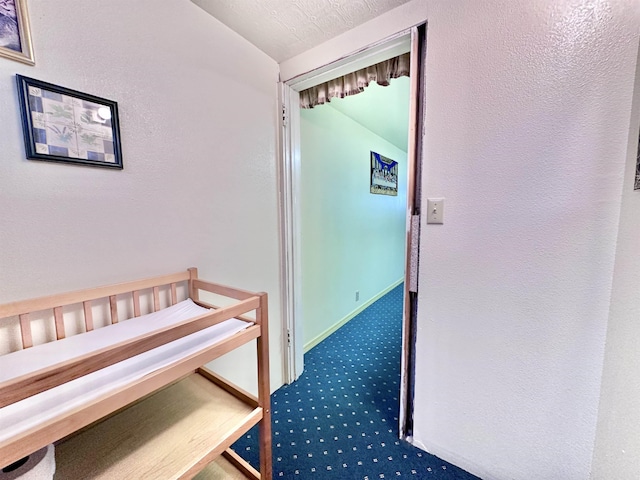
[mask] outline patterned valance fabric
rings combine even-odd
[[[384,86],[388,86],[391,79],[403,76],[409,76],[410,68],[410,54],[406,53],[399,56],[348,74],[302,91],[300,93],[300,104],[301,108],[309,108],[329,102],[334,97],[344,98],[345,96],[354,95],[363,92],[370,82],[374,81],[379,85]]]

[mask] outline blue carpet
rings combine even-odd
[[[305,355],[305,369],[303,375],[293,384],[284,386],[272,394],[273,454],[273,479],[357,479],[364,480],[401,478],[449,480],[469,480],[478,478],[399,439],[398,426],[403,287],[399,286],[373,304]],[[253,429],[234,444],[233,449],[257,468],[259,464],[257,437],[257,430]]]

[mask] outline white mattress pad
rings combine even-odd
[[[66,383],[0,409],[0,443],[33,427],[123,386],[246,329],[251,324],[237,319],[230,319],[220,323],[92,373]],[[78,335],[0,356],[0,383],[98,350],[138,336],[158,330],[207,313],[212,310],[197,306],[190,298],[166,309]]]

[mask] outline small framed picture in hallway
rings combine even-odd
[[[390,159],[375,152],[371,151],[370,154],[371,163],[370,180],[370,193],[386,195],[397,196],[398,192],[398,162]]]

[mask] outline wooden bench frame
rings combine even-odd
[[[0,383],[0,408],[106,367],[231,318],[239,318],[252,324],[245,330],[129,384],[0,444],[0,466],[8,465],[51,443],[66,437],[100,419],[196,371],[235,395],[255,404],[259,428],[261,478],[271,479],[271,435],[268,336],[268,302],[266,293],[255,293],[209,282],[199,279],[196,267],[183,272],[141,280],[0,305],[0,318],[18,317],[23,348],[33,348],[30,314],[44,310],[52,310],[57,339],[66,338],[63,307],[82,305],[86,331],[93,330],[92,302],[108,299],[112,324],[118,322],[118,296],[130,295],[133,302],[133,310],[136,317],[141,315],[140,295],[142,291],[151,290],[153,297],[153,311],[160,310],[160,288],[169,288],[171,305],[177,303],[177,284],[187,282],[189,298],[201,306],[216,308],[213,312],[149,333],[35,372]],[[257,345],[258,397],[253,397],[220,378],[199,367],[255,338]],[[237,300],[232,305],[218,308],[200,301],[200,290]],[[226,457],[247,474],[251,473],[232,452]],[[255,310],[255,320],[242,316]]]

